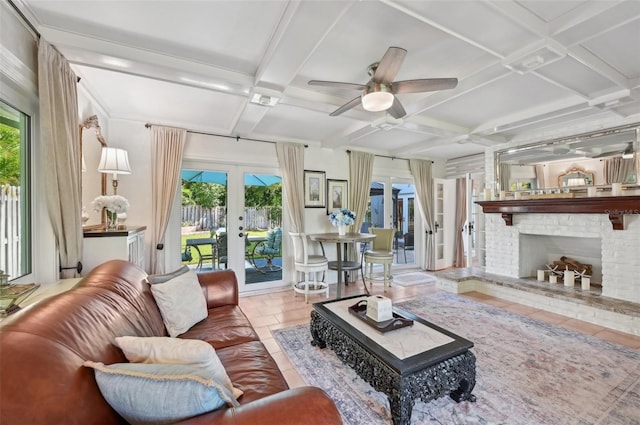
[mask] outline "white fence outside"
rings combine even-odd
[[[7,273],[10,279],[21,275],[21,216],[20,187],[5,185],[0,186],[0,269]]]
[[[191,205],[182,207],[182,214],[181,221],[184,226],[195,226],[197,230],[204,230],[217,229],[222,227],[226,227],[226,207],[221,207],[205,208],[200,206]],[[282,207],[262,207],[260,208],[245,208],[244,223],[244,227],[249,230],[262,229],[269,229],[281,226]]]

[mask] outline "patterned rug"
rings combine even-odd
[[[451,294],[442,293],[397,305],[474,342],[473,351],[477,358],[477,381],[474,391],[478,401],[456,403],[447,396],[429,403],[415,402],[411,424],[483,424],[562,425],[613,424],[640,425],[640,351],[627,348]],[[310,385],[322,387],[338,405],[345,424],[392,424],[386,395],[374,390],[336,357],[331,350],[313,347],[307,324],[273,331],[275,338],[305,381]]]
[[[410,273],[394,274],[393,277],[393,284],[401,286],[410,286],[427,284],[436,283],[436,277],[425,272],[408,272]]]

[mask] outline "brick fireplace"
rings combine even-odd
[[[486,272],[516,278],[535,276],[535,269],[543,267],[545,263],[549,264],[552,256],[565,255],[594,266],[594,282],[602,283],[602,296],[640,303],[640,217],[639,213],[623,215],[624,225],[622,230],[614,230],[610,216],[606,214],[564,213],[525,213],[519,212],[509,216],[510,223],[501,214],[485,214]]]

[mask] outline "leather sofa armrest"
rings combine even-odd
[[[343,424],[340,413],[333,402],[321,388],[307,386],[290,389],[243,405],[237,408],[231,408],[202,415],[180,422],[180,425],[210,425],[215,424],[232,425],[271,425],[339,425]]]
[[[207,302],[208,309],[228,305],[238,305],[238,285],[236,276],[233,270],[229,269],[227,270],[215,271],[198,274],[199,283],[203,289]]]

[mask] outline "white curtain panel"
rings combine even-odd
[[[152,126],[151,152],[152,174],[152,216],[151,237],[150,274],[159,274],[165,272],[165,259],[164,240],[171,210],[180,181],[180,173],[187,131],[183,129],[159,126]]]
[[[618,183],[626,183],[629,176],[634,170],[634,159],[632,158],[626,159],[619,157],[605,160],[605,178],[607,184]]]
[[[456,181],[456,235],[454,248],[455,252],[455,266],[461,268],[465,266],[464,233],[464,225],[466,221],[467,212],[466,191],[466,178],[457,178]]]
[[[276,151],[280,169],[282,173],[283,185],[283,192],[289,209],[288,210],[292,223],[293,233],[304,233],[304,185],[304,146],[300,144],[280,142],[276,144]]]
[[[374,155],[362,152],[352,151],[349,154],[349,180],[348,184],[349,188],[349,203],[348,208],[353,211],[356,216],[352,228],[352,232],[359,232],[364,221],[368,203],[372,178],[373,170]],[[346,256],[350,261],[358,261],[357,254],[354,247]]]
[[[373,170],[374,155],[362,152],[352,151],[349,154],[349,168],[350,172],[349,187],[349,203],[348,208],[354,212],[356,217],[351,231],[359,232],[365,217],[368,203]]]
[[[433,190],[432,165],[431,161],[426,160],[410,159],[409,164],[411,174],[413,175],[417,201],[422,218],[426,228],[425,264],[427,270],[435,270],[435,238],[433,234],[434,225],[433,208]]]
[[[45,161],[43,165],[46,178],[46,197],[49,215],[57,243],[61,271],[60,278],[72,278],[78,275],[78,266],[81,261],[83,236],[81,213],[82,208],[81,187],[81,170],[77,89],[77,77],[71,69],[66,59],[52,46],[42,38],[39,40],[38,57],[38,68],[40,119],[40,132]]]

